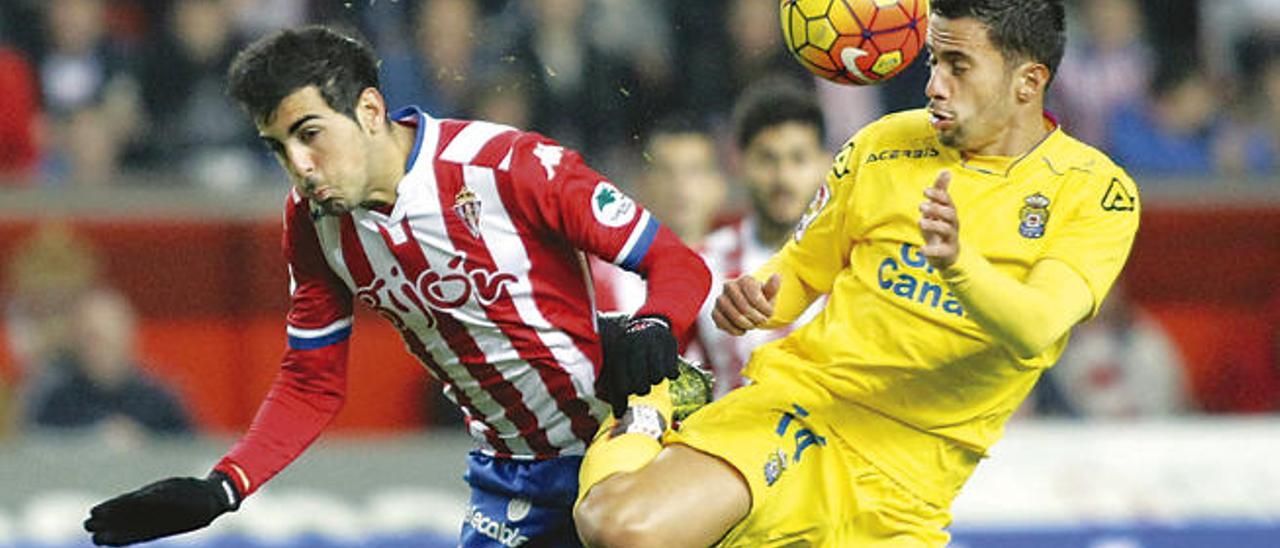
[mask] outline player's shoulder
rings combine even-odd
[[[1064,129],[1059,127],[1051,138],[1054,140],[1052,148],[1044,154],[1044,161],[1047,167],[1056,173],[1070,175],[1081,183],[1087,186],[1108,185],[1121,183],[1136,193],[1137,185],[1125,170],[1103,151],[1071,135]]]
[[[509,167],[513,151],[520,142],[532,134],[507,125],[480,120],[444,119],[439,121],[439,142],[436,148],[435,162],[472,165],[504,169]]]

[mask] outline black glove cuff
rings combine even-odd
[[[222,502],[224,511],[228,512],[237,511],[244,496],[239,491],[238,487],[232,478],[222,471],[214,470],[204,480],[216,489],[216,493],[218,500]]]

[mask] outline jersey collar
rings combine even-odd
[[[1050,132],[1038,143],[1027,152],[1019,156],[1012,157],[1006,156],[972,156],[966,157],[958,151],[953,150],[960,164],[965,170],[995,177],[1007,178],[1024,169],[1043,163],[1048,164],[1052,169],[1054,162],[1052,160],[1065,136],[1056,118],[1050,112],[1044,111],[1044,122],[1051,127]]]

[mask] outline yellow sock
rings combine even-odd
[[[611,415],[604,421],[587,450],[579,474],[579,502],[594,485],[614,474],[636,471],[651,462],[662,449],[660,438],[669,424],[673,406],[668,391],[668,381],[664,380],[644,396],[631,396],[628,401],[629,410],[648,407],[656,411],[661,418],[659,424],[662,428],[659,432],[652,424],[618,433],[613,432],[617,423],[616,419]]]

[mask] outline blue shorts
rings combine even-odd
[[[582,460],[581,455],[541,461],[521,461],[495,458],[473,451],[468,458],[468,469],[464,478],[471,487],[471,497],[462,526],[460,544],[463,548],[530,547],[578,548],[582,546],[573,523],[572,512],[578,489],[578,473]]]

